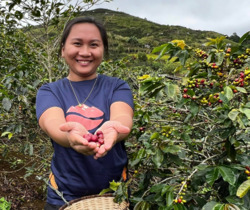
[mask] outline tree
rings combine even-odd
[[[231,40],[237,43],[238,41],[239,43],[240,38],[237,34],[237,33],[234,32],[229,38]]]
[[[62,31],[65,23],[72,18],[80,13],[89,9],[94,5],[103,3],[104,2],[110,2],[110,0],[86,0],[82,1],[78,0],[77,1],[51,0],[53,1],[35,0],[28,1],[22,0],[13,0],[9,1],[3,0],[1,4],[6,3],[6,8],[1,11],[2,20],[4,23],[16,28],[18,27],[22,27],[26,34],[32,38],[30,45],[34,44],[35,46],[31,48],[37,51],[36,47],[35,47],[37,43],[40,43],[40,48],[39,59],[45,70],[46,69],[49,82],[51,82],[53,77],[56,79],[55,75],[62,76],[57,74],[53,75],[53,70],[58,69],[57,62],[57,52],[59,40],[59,36],[53,36],[55,30],[59,35]],[[34,27],[35,26],[37,30],[29,30]],[[65,73],[65,70],[60,72]]]

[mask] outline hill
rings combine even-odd
[[[195,47],[199,47],[206,42],[208,37],[211,38],[215,38],[223,35],[217,32],[209,31],[193,30],[182,26],[164,25],[159,24],[137,17],[121,12],[104,9],[96,9],[87,11],[81,13],[81,15],[87,16],[91,16],[103,22],[106,28],[109,33],[110,43],[111,52],[127,53],[140,52],[151,52],[152,48],[175,39],[179,39],[184,40],[189,45]]]

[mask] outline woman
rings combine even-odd
[[[51,166],[50,184],[60,192],[63,193],[63,199],[50,187],[48,187],[47,200],[45,209],[57,209],[66,203],[63,200],[69,201],[86,195],[99,194],[101,190],[109,187],[109,182],[114,180],[119,182],[123,170],[127,163],[127,157],[123,139],[127,137],[132,127],[133,109],[133,99],[131,91],[127,83],[120,79],[103,75],[97,74],[97,69],[103,59],[104,55],[108,50],[108,43],[106,31],[102,25],[91,18],[85,17],[79,17],[68,22],[62,35],[60,50],[61,54],[70,69],[67,77],[54,82],[43,85],[38,91],[36,105],[38,122],[43,131],[51,138],[54,151]],[[104,137],[104,144],[100,145],[95,142],[89,142],[85,137],[87,133],[95,134],[97,130],[102,132]]]

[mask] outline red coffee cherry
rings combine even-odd
[[[103,144],[104,144],[104,136],[102,131],[97,131],[95,136],[95,134],[88,133],[83,135],[83,139],[84,138],[89,142],[96,142],[99,146]]]

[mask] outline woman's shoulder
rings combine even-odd
[[[67,79],[65,78],[63,78],[52,82],[48,82],[43,84],[40,89],[57,88],[58,87],[59,88],[65,83]]]
[[[123,80],[117,77],[111,76],[101,74],[97,76],[101,78],[100,79],[104,81],[105,82],[111,82],[115,83],[124,82]]]

